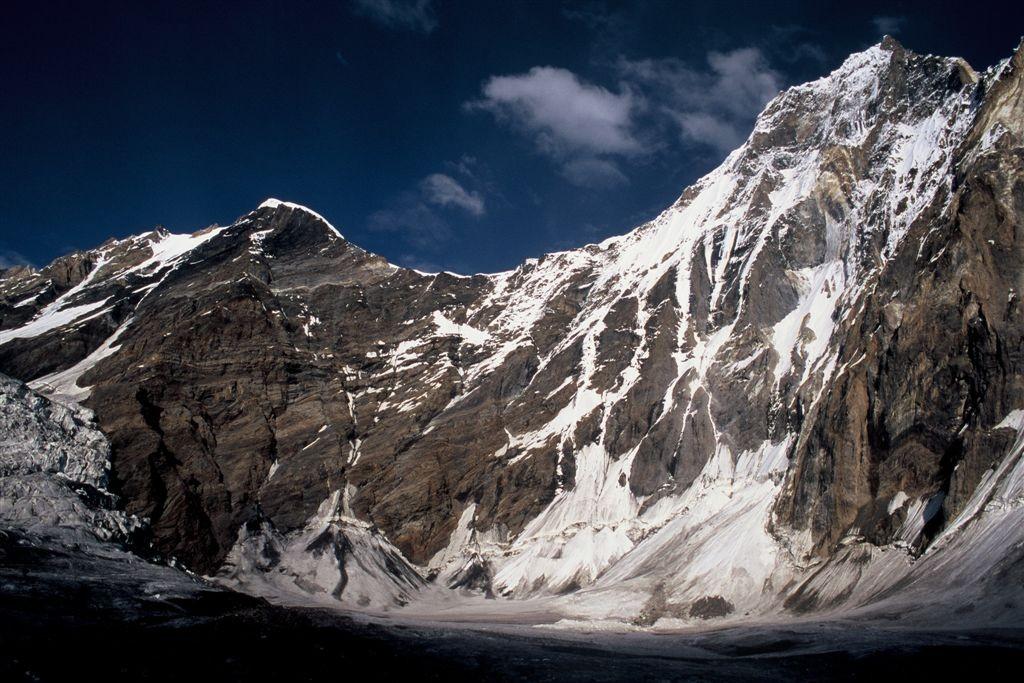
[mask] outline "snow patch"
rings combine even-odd
[[[490,334],[484,330],[480,330],[469,325],[455,323],[447,318],[439,311],[432,312],[432,321],[436,328],[436,334],[443,336],[458,336],[470,343],[479,346],[486,344],[490,338]]]

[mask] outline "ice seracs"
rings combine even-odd
[[[77,406],[62,405],[37,394],[16,380],[0,375],[0,523],[4,528],[52,537],[64,543],[86,543],[102,540],[124,541],[142,525],[141,521],[116,509],[116,498],[108,491],[110,447],[105,437],[96,427],[90,412]]]

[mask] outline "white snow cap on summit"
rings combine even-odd
[[[329,227],[331,231],[339,237],[344,238],[342,234],[328,221],[320,214],[305,206],[298,204],[284,201],[274,198],[269,198],[259,205],[258,209],[268,208],[275,209],[280,207],[284,207],[305,212],[315,217]]]

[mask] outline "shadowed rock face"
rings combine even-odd
[[[839,540],[853,535],[879,545],[901,540],[917,552],[964,509],[985,473],[1002,460],[1016,435],[999,423],[1024,402],[1021,378],[1024,185],[1022,54],[980,75],[961,60],[915,55],[888,38],[820,80],[790,89],[769,102],[749,140],[659,217],[620,238],[531,261],[508,273],[468,277],[401,270],[349,243],[315,212],[272,200],[233,224],[179,237],[156,231],[59,260],[41,272],[7,272],[0,279],[0,369],[47,392],[85,401],[112,443],[113,485],[129,512],[150,519],[156,549],[204,572],[217,569],[254,519],[284,533],[301,530],[333,494],[348,514],[376,526],[416,565],[472,557],[473,582],[513,595],[579,588],[692,513],[694,487],[763,485],[769,518],[750,518],[760,537],[799,558],[830,554]],[[743,603],[726,589],[661,585],[666,600],[716,613]],[[458,585],[456,565],[433,568]]]
[[[87,398],[116,453],[113,477],[131,512],[151,519],[158,549],[207,571],[218,564],[258,505],[279,530],[300,527],[345,479],[371,480],[376,469],[401,467],[392,459],[458,391],[459,344],[452,338],[439,337],[423,345],[424,362],[407,369],[396,358],[397,346],[430,330],[429,314],[440,300],[456,311],[479,295],[482,283],[447,276],[425,277],[395,268],[346,242],[321,220],[300,209],[263,208],[228,229],[214,229],[175,262],[159,262],[132,273],[137,248],[158,254],[168,238],[158,233],[115,244],[87,257],[105,264],[79,300],[107,300],[92,325],[101,329],[100,341],[127,324],[117,340],[117,352],[87,371],[78,385],[95,387]],[[52,365],[62,370],[82,359],[75,346],[63,342],[69,330],[61,326],[37,338],[13,340],[4,347],[4,370],[30,380],[54,368],[36,365],[35,346],[60,348]],[[382,430],[387,436],[375,445],[368,435]],[[415,405],[415,410],[399,411],[403,401]],[[88,329],[74,329],[72,336],[90,335]],[[373,418],[388,411],[391,419]],[[426,478],[415,485],[433,486]]]

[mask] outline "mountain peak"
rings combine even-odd
[[[887,33],[877,45],[882,49],[895,52],[896,51],[903,51],[905,48],[892,36]]]
[[[305,206],[295,203],[284,201],[270,197],[260,204],[257,210],[265,209],[278,210],[296,210],[304,212],[312,216],[323,223],[337,236],[344,239],[344,237],[330,222],[317,212]]]

